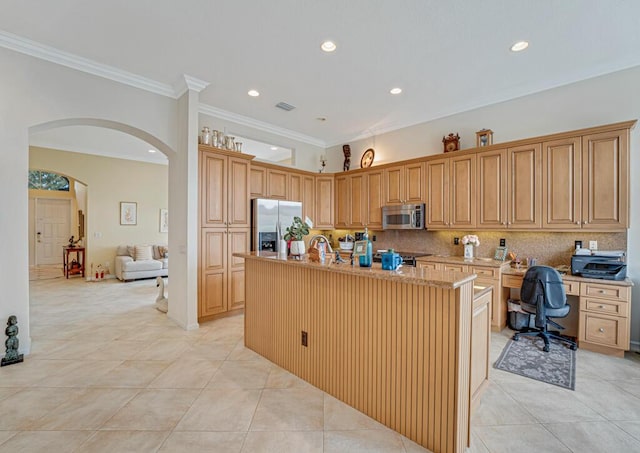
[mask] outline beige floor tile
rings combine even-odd
[[[242,451],[248,453],[270,453],[274,452],[283,453],[323,453],[323,431],[271,431],[269,432],[248,432]]]
[[[63,403],[73,397],[76,390],[72,389],[42,388],[26,388],[7,397],[0,402],[0,414],[12,414],[9,416],[3,415],[0,419],[0,430],[26,430],[34,428],[37,421]]]
[[[468,451],[465,453],[489,453],[489,451],[484,443],[477,433],[474,425],[472,423],[471,432],[470,445]]]
[[[359,411],[329,395],[325,393],[324,398],[324,430],[343,430],[366,429],[385,429],[383,425]]]
[[[527,412],[531,414],[540,423],[552,423],[603,420],[602,416],[581,401],[577,392],[558,388],[549,384],[542,387],[537,383],[527,383],[516,384],[501,384],[502,388]]]
[[[205,389],[175,428],[176,431],[247,431],[261,395],[261,390],[219,390]]]
[[[272,368],[266,383],[265,388],[295,388],[293,387],[303,388],[311,386],[310,384],[300,378],[276,365],[275,364]]]
[[[640,442],[622,430],[621,428],[610,422],[584,422],[582,423],[574,423],[546,424],[545,427],[550,431],[574,452],[606,453],[615,452],[640,452]]]
[[[56,387],[86,387],[96,380],[104,376],[122,364],[122,361],[79,361],[74,364],[65,368],[64,373],[58,373],[44,378],[37,383],[39,386]]]
[[[0,450],[1,452],[3,448],[2,446],[5,442],[17,434],[21,432],[19,431],[6,431],[0,430]],[[17,451],[13,449],[9,449],[10,451],[14,452]]]
[[[98,431],[74,453],[131,453],[156,452],[167,437],[168,433],[156,431]]]
[[[200,393],[200,390],[149,389],[141,391],[105,423],[100,429],[156,431],[168,431],[172,430],[191,406]]]
[[[581,386],[576,396],[586,405],[608,420],[640,421],[640,398],[634,396],[609,382],[597,381],[590,381],[586,380]]]
[[[107,342],[101,347],[83,357],[83,360],[92,360],[96,361],[103,360],[107,361],[114,360],[119,360],[121,361],[135,359],[139,351],[148,346],[147,342],[140,341],[112,340],[114,341]]]
[[[159,452],[166,453],[193,453],[197,452],[218,453],[240,453],[247,432],[173,432],[165,441]]]
[[[19,433],[0,445],[0,452],[24,452],[33,453],[70,452],[74,451],[94,433],[91,431],[24,431]]]
[[[236,346],[237,342],[225,343],[227,342],[211,342],[209,343],[200,341],[189,346],[189,348],[184,351],[181,358],[185,360],[197,359],[202,360],[210,360],[214,361],[227,359]]]
[[[541,425],[535,424],[534,425],[502,426],[483,426],[477,427],[474,431],[483,443],[491,453],[535,452],[554,453],[570,453],[571,451],[550,432]]]
[[[630,380],[613,380],[609,382],[619,388],[629,393],[635,397],[640,398],[640,379],[634,379]]]
[[[227,360],[241,361],[246,360],[267,361],[263,357],[251,350],[245,347],[242,341],[239,341],[228,357]]]
[[[144,388],[164,371],[172,363],[169,361],[137,361],[131,360],[124,362],[109,373],[95,379],[90,385],[96,387],[125,387]]]
[[[178,340],[163,340],[165,339],[155,341],[148,346],[137,353],[135,359],[138,360],[174,360],[182,358],[183,353],[189,348],[189,343],[185,340],[182,339]]]
[[[79,391],[33,424],[37,429],[44,430],[94,430],[99,428],[130,400],[138,393],[138,389],[84,389]]]
[[[28,356],[24,362],[1,368],[0,371],[0,387],[20,387],[33,385],[38,382],[48,377],[59,374],[63,374],[69,369],[77,365],[77,361],[67,360],[35,360]]]
[[[324,431],[324,453],[340,452],[385,453],[404,453],[405,449],[399,434],[389,430],[352,430],[348,431]]]
[[[497,384],[491,382],[481,397],[480,403],[472,416],[472,424],[477,426],[484,425],[525,424],[536,423],[536,419],[532,415]]]
[[[219,389],[263,389],[265,385],[270,372],[274,365],[269,362],[259,361],[225,361],[215,374],[208,384],[206,388]]]
[[[289,389],[265,389],[256,410],[250,429],[252,431],[318,430],[323,429],[323,392],[313,388],[291,388]]]
[[[404,447],[406,452],[409,453],[432,453],[431,451],[421,446],[409,439],[403,436],[400,436],[400,438]]]
[[[640,421],[617,421],[612,423],[615,424],[633,437],[640,442]]]
[[[222,361],[200,360],[176,360],[148,385],[149,388],[194,389],[200,389],[206,386],[223,363]]]
[[[22,390],[24,389],[21,387],[0,387],[0,401]]]

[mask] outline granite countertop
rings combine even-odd
[[[499,268],[510,263],[508,260],[504,261],[496,260],[492,258],[484,258],[476,257],[472,259],[466,259],[461,256],[449,256],[433,255],[431,256],[419,257],[415,259],[419,262],[431,262],[451,264],[459,264],[490,267],[495,268]]]
[[[572,281],[588,283],[595,283],[618,286],[633,286],[632,280],[628,277],[623,280],[618,281],[614,280],[587,278],[575,275],[568,273],[565,274],[561,273],[562,279],[568,281]],[[527,270],[527,268],[523,267],[519,269],[509,267],[503,270],[503,275],[510,275],[523,276]]]
[[[336,263],[328,259],[325,263],[311,262],[305,259],[301,260],[279,258],[275,252],[251,252],[249,253],[234,253],[233,256],[248,259],[263,260],[281,263],[286,266],[300,266],[319,270],[367,277],[417,285],[431,286],[449,289],[456,288],[475,279],[477,275],[473,273],[465,272],[440,271],[404,266],[395,271],[382,270],[380,263],[373,263],[372,268],[362,268],[358,266],[352,266],[348,263]]]

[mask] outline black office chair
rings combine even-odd
[[[520,294],[522,310],[535,315],[535,328],[526,328],[513,335],[513,340],[517,342],[520,336],[538,336],[544,340],[544,351],[549,352],[549,339],[553,338],[569,344],[572,350],[576,350],[578,346],[575,342],[556,331],[547,331],[547,323],[563,331],[564,327],[553,321],[549,318],[562,318],[567,316],[571,308],[566,302],[566,295],[560,274],[553,268],[546,266],[533,266],[527,270],[524,276]]]

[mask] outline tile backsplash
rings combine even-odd
[[[565,264],[569,266],[575,240],[581,240],[584,248],[588,248],[590,241],[597,241],[599,250],[627,250],[627,232],[611,233],[597,233],[585,231],[579,231],[568,233],[546,232],[530,232],[468,231],[429,231],[425,230],[411,231],[396,231],[375,231],[370,234],[376,236],[376,240],[373,244],[374,250],[392,248],[396,250],[412,252],[424,252],[433,254],[463,256],[463,244],[454,245],[454,237],[462,238],[465,234],[476,234],[480,240],[480,245],[476,250],[476,256],[481,257],[493,257],[501,238],[505,238],[508,251],[516,253],[518,257],[523,258],[532,257],[537,259],[538,264],[543,264],[554,266]]]

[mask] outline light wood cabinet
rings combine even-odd
[[[427,229],[458,229],[476,227],[476,154],[467,154],[460,156],[426,161],[427,189],[427,216],[426,221]]]
[[[268,168],[266,173],[267,181],[267,198],[288,200],[289,173],[285,170],[279,170]]]
[[[336,228],[358,228],[366,226],[367,218],[367,192],[366,177],[365,173],[360,173],[353,175],[339,175],[335,177],[335,222],[334,224]]]
[[[315,176],[309,175],[302,175],[302,199],[300,200],[303,204],[303,218],[308,217],[315,222],[316,209],[315,188],[316,185],[315,180]]]
[[[425,191],[425,179],[424,175],[425,171],[424,162],[407,164],[389,167],[384,169],[384,186],[385,204],[422,203],[426,202]]]
[[[249,208],[251,189],[251,176],[258,173],[252,173],[250,161],[252,156],[239,154],[204,146],[199,148],[200,221],[198,283],[198,314],[199,320],[211,319],[231,310],[242,308],[244,304],[244,263],[231,255],[235,252],[245,252],[249,250],[250,230],[250,213]]]
[[[340,175],[335,177],[335,194],[336,192],[335,201],[335,220],[334,224],[335,228],[349,228],[350,223],[351,199],[349,177],[345,175]]]
[[[628,200],[629,189],[628,156],[628,130],[617,130],[613,131],[597,133],[548,141],[543,143],[544,180],[543,185],[543,228],[565,230],[588,229],[614,231],[628,228],[629,209]]]
[[[314,220],[314,228],[321,229],[329,229],[334,228],[334,176],[318,176],[316,179],[316,214]]]
[[[384,200],[383,170],[369,170],[366,174],[366,199],[367,203],[366,208],[366,216],[367,214],[366,226],[371,229],[382,229],[382,208]]]
[[[580,347],[622,357],[625,350],[629,350],[630,344],[630,316],[631,288],[590,282],[580,283],[580,306],[579,337]]]
[[[266,197],[267,192],[266,185],[266,168],[257,165],[252,162],[250,170],[250,192],[251,198],[262,198]]]
[[[540,144],[530,144],[501,150],[496,150],[478,154],[477,207],[478,228],[487,229],[536,229],[541,227],[542,171]]]
[[[628,203],[629,195],[629,129],[592,134],[582,136],[582,229],[594,229],[623,230],[629,227],[629,207]]]
[[[491,320],[491,307],[492,295],[490,291],[478,297],[474,297],[471,327],[470,382],[471,408],[472,412],[478,405],[483,392],[489,384],[490,360]]]
[[[233,157],[218,152],[206,151],[200,151],[200,188],[201,200],[200,215],[201,227],[224,227],[228,226],[237,227],[250,227],[249,197],[250,189],[249,185],[250,157],[245,158]]]

